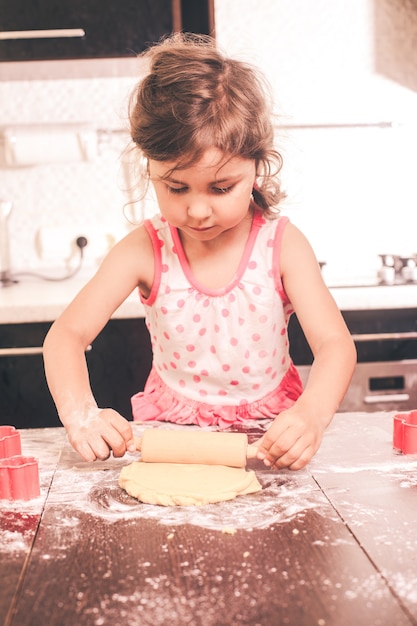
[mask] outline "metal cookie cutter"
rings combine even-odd
[[[28,500],[36,497],[40,495],[38,463],[34,457],[27,457],[20,455],[16,455],[8,458],[0,459],[0,500],[8,499],[11,500]]]
[[[417,410],[411,410],[413,411],[395,414],[393,420],[393,447],[405,454],[417,454]]]
[[[0,428],[0,459],[5,458],[12,456],[21,454],[21,444],[20,433],[12,426],[2,425]]]

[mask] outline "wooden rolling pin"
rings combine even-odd
[[[136,448],[141,451],[142,460],[146,462],[177,463],[220,465],[235,467],[245,467],[248,458],[256,458],[257,445],[248,445],[247,435],[243,433],[227,433],[192,430],[188,431],[184,430],[177,431],[165,429],[149,429],[144,431],[142,438],[135,437]]]

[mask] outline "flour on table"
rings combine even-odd
[[[124,467],[120,473],[119,484],[128,494],[145,503],[167,506],[187,506],[211,504],[234,499],[238,496],[257,492],[262,489],[253,470],[217,465],[162,463],[153,463],[138,461]]]

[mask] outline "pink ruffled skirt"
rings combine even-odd
[[[291,363],[290,367],[278,387],[272,392],[257,401],[230,406],[214,405],[188,399],[168,388],[153,368],[146,383],[144,391],[135,394],[131,400],[134,421],[166,421],[186,425],[193,424],[201,426],[216,426],[221,429],[225,429],[235,424],[257,419],[274,418],[282,411],[292,406],[302,392],[303,388],[300,378],[295,366]]]

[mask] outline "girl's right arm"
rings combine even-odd
[[[85,351],[102,329],[115,311],[138,285],[145,294],[151,289],[153,277],[153,255],[152,246],[148,235],[143,227],[139,227],[118,243],[110,252],[96,273],[54,323],[46,336],[44,344],[44,357],[46,378],[61,421],[66,429],[71,443],[85,460],[106,459],[112,451],[115,456],[122,456],[127,450],[134,451],[133,435],[130,423],[113,409],[99,409],[91,389],[85,355]]]

